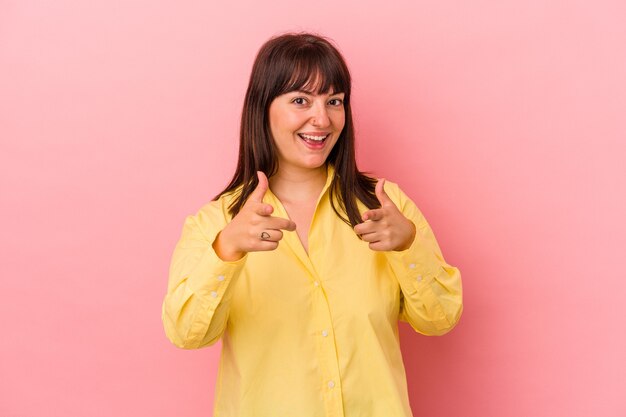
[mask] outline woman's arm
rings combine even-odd
[[[271,216],[274,207],[262,202],[268,187],[268,180],[263,172],[257,171],[259,183],[235,217],[231,221],[225,200],[221,198],[206,205],[194,216],[187,216],[181,237],[174,251],[170,268],[168,290],[162,306],[162,318],[167,337],[178,347],[189,349],[200,348],[215,343],[224,332],[228,318],[234,283],[240,273],[250,252],[275,250],[283,236],[282,230],[294,231],[296,226],[292,220]]]
[[[409,323],[415,331],[427,335],[441,335],[447,333],[458,323],[463,309],[461,276],[459,269],[448,264],[444,258],[431,228],[423,215],[412,200],[394,183],[389,183],[385,190],[407,219],[411,220],[416,226],[415,238],[408,249],[401,251],[385,251],[387,258],[402,290],[402,299],[399,319]]]
[[[167,293],[162,304],[162,319],[166,336],[176,346],[185,349],[196,349],[214,344],[222,335],[226,327],[234,284],[246,261],[247,255],[234,262],[226,262],[218,257],[212,245],[217,235],[228,223],[220,200],[205,205],[197,214],[186,218],[181,236],[175,248],[170,265]]]

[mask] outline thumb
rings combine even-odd
[[[394,204],[384,190],[384,186],[385,180],[384,178],[380,179],[379,179],[376,185],[375,192],[378,199],[381,204],[381,208],[389,205],[394,205]]]
[[[250,200],[258,202],[262,202],[262,200],[268,188],[268,180],[265,174],[261,171],[257,171],[258,180],[258,185],[250,195],[249,198]]]

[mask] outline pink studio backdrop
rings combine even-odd
[[[623,1],[582,1],[362,2],[240,2],[69,1],[5,1],[0,2],[0,258],[0,414],[4,417],[210,416],[220,344],[194,352],[177,349],[165,338],[159,316],[170,258],[186,215],[194,213],[223,187],[234,171],[241,106],[255,52],[271,35],[290,30],[316,30],[336,40],[354,76],[354,101],[360,168],[399,183],[421,208],[434,230],[447,260],[463,272],[466,310],[458,327],[444,337],[424,337],[402,324],[401,336],[414,414],[433,417],[626,416],[626,343],[624,314],[626,233],[625,220],[626,9]]]

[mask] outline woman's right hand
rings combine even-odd
[[[219,257],[225,261],[235,261],[241,259],[247,252],[262,251],[268,251],[276,249],[283,236],[282,230],[294,231],[296,227],[295,223],[288,219],[270,216],[274,209],[271,205],[261,202],[269,186],[267,177],[263,172],[257,171],[259,182],[256,188],[250,195],[238,213],[216,237],[213,247]],[[262,233],[266,238],[262,239]]]

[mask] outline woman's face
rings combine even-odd
[[[271,132],[278,149],[279,170],[286,167],[315,169],[323,165],[341,133],[345,124],[344,93],[332,93],[318,95],[295,90],[275,98],[270,105],[269,114]]]

